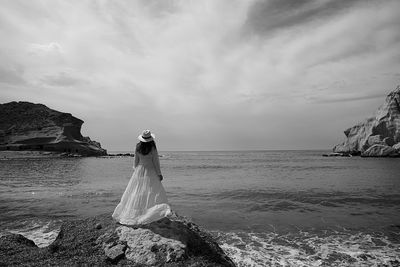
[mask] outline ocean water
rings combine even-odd
[[[161,152],[161,166],[165,178],[163,183],[168,195],[171,206],[180,214],[188,217],[212,233],[226,253],[240,266],[400,266],[400,159],[321,157],[326,151],[234,151],[228,152]],[[51,243],[57,235],[62,219],[81,218],[106,213],[111,214],[118,202],[131,176],[133,159],[129,157],[108,158],[71,158],[7,159],[0,160],[0,234],[7,232],[21,233],[42,247]]]

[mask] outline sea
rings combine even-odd
[[[239,267],[250,266],[400,266],[400,158],[322,157],[326,150],[313,151],[222,151],[180,152],[160,151],[160,160],[164,178],[163,182],[172,208],[179,214],[189,218],[212,234],[223,249]],[[19,233],[34,241],[40,248],[49,245],[56,237],[63,220],[76,219],[113,212],[132,174],[133,157],[31,158],[0,158],[0,235],[8,232]]]

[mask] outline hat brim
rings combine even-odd
[[[146,139],[142,137],[144,136],[140,135],[138,136],[138,140],[140,140],[142,142],[147,142],[154,141],[155,137],[155,135],[153,134],[151,134],[151,138],[148,138]]]

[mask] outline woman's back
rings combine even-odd
[[[141,165],[147,168],[154,168],[153,157],[153,151],[150,151],[148,154],[144,155],[139,152],[136,153],[136,157],[137,156],[139,161],[138,166]]]
[[[145,132],[138,138],[141,142],[136,146],[134,164],[134,171],[122,197],[113,214],[113,218],[122,224],[131,225],[149,223],[167,216],[172,212],[168,203],[166,193],[161,183],[162,177],[157,149],[153,140],[154,136]]]
[[[143,154],[139,151],[135,151],[135,160],[134,167],[136,168],[140,166],[142,166],[147,169],[151,169],[155,171],[157,175],[161,175],[161,173],[159,159],[158,153],[156,148],[154,147],[147,153],[149,154]]]

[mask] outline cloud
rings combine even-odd
[[[82,83],[87,83],[84,79],[76,77],[68,73],[64,72],[60,72],[60,73],[53,75],[45,75],[41,80],[46,84],[52,86],[75,86]]]
[[[56,42],[51,42],[47,44],[38,44],[34,43],[30,45],[29,51],[34,54],[45,53],[51,53],[60,54],[64,53],[63,49],[62,49],[61,45]]]
[[[257,33],[268,35],[280,30],[286,30],[292,27],[303,29],[305,24],[310,23],[320,22],[324,23],[328,20],[333,19],[338,15],[347,11],[362,1],[358,0],[286,0],[282,1],[278,0],[262,1],[256,1],[250,9],[248,19],[246,23],[250,30]]]
[[[355,94],[352,96],[341,96],[341,95],[334,97],[336,96],[322,97],[309,97],[309,100],[313,102],[320,103],[331,103],[350,102],[354,102],[362,100],[377,99],[378,99],[382,100],[385,96],[384,94],[378,93],[379,94],[363,95],[359,95]]]
[[[77,1],[6,1],[0,8],[0,57],[1,99],[24,100],[41,102],[54,108],[70,112],[86,121],[84,127],[87,135],[99,140],[109,149],[124,149],[143,128],[150,128],[159,135],[162,149],[316,148],[332,146],[342,130],[373,112],[370,106],[378,106],[386,94],[398,84],[400,27],[399,1],[290,0],[250,1],[232,0],[214,0],[192,1],[175,0],[157,1]],[[312,129],[313,135],[300,129]],[[20,72],[12,66],[19,66]],[[211,132],[216,138],[209,138]]]
[[[10,68],[8,69],[1,66],[0,67],[0,83],[4,83],[8,84],[19,85],[25,84],[26,82],[23,77],[23,69],[19,67],[15,68]]]

